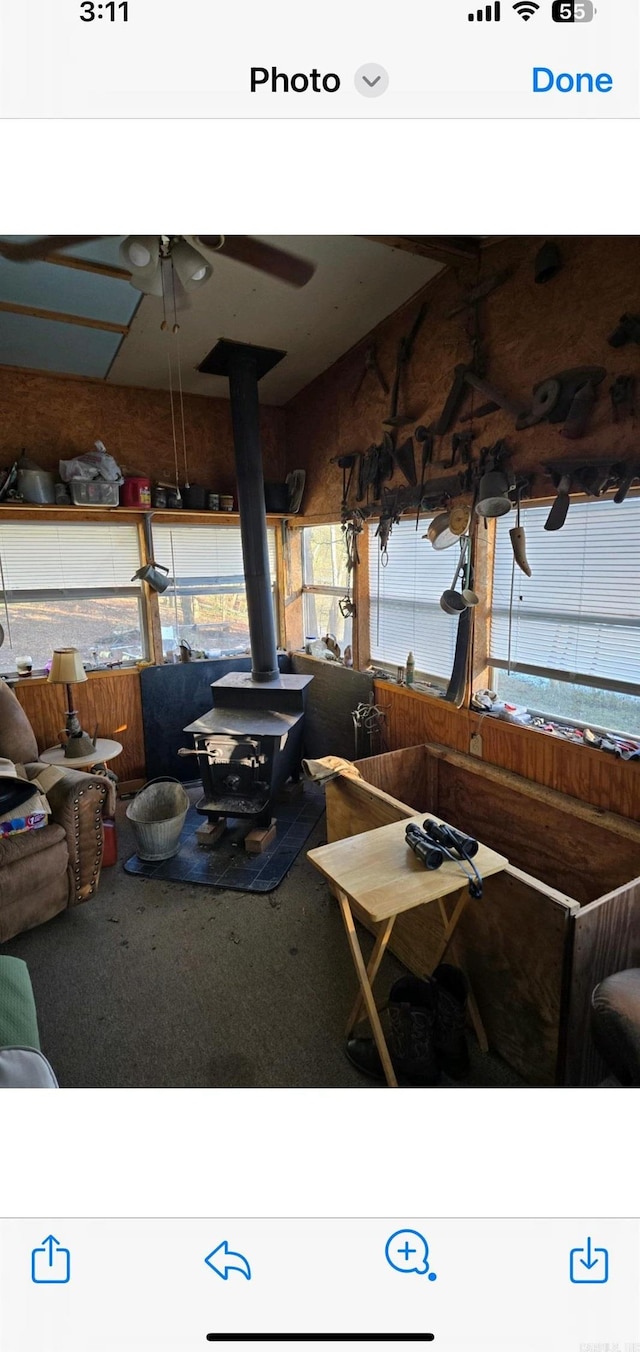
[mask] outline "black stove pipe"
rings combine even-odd
[[[260,441],[258,388],[259,373],[256,352],[246,345],[237,344],[229,356],[228,369],[237,479],[237,489],[251,647],[252,679],[258,683],[276,679],[279,675],[270,573],[262,459]]]

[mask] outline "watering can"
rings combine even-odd
[[[139,568],[135,573],[132,580],[141,580],[147,583],[151,589],[159,593],[163,592],[168,588],[172,581],[168,574],[168,569],[162,565],[156,564],[153,558],[153,545],[151,529],[151,519],[152,513],[145,513],[143,525],[147,554],[150,561]]]

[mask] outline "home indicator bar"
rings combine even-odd
[[[396,1342],[407,1343],[435,1342],[435,1335],[431,1333],[324,1333],[208,1333],[205,1338],[209,1342],[258,1343],[285,1342],[329,1343],[340,1342],[357,1343],[361,1342],[390,1343]]]

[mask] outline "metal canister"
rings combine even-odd
[[[220,511],[220,498],[219,493],[209,492],[207,496],[207,505],[209,510],[214,511]]]
[[[234,505],[234,500],[232,495],[220,495],[220,510],[232,513]]]
[[[151,504],[153,508],[167,508],[167,488],[160,486],[153,486],[151,493]]]

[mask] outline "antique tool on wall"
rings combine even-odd
[[[606,369],[600,366],[585,366],[565,370],[534,385],[531,409],[522,412],[516,422],[516,430],[522,430],[546,420],[554,424],[564,422],[569,417],[578,393],[586,386],[590,385],[594,389],[606,378]],[[589,396],[585,394],[585,405]],[[576,415],[580,407],[579,403]]]
[[[410,415],[404,415],[398,414],[399,395],[402,380],[411,358],[415,341],[428,309],[427,304],[423,303],[420,307],[408,336],[401,337],[399,344],[394,381],[392,392],[390,413],[388,417],[383,420],[386,426],[397,427],[405,425],[413,421]]]
[[[633,418],[635,414],[636,379],[634,375],[619,375],[610,388],[610,395],[614,422],[618,423],[627,418]]]
[[[516,491],[516,526],[512,528],[509,533],[515,561],[524,574],[531,577],[532,571],[527,559],[525,530],[521,525],[521,489],[519,485]]]
[[[509,396],[505,395],[471,368],[460,363],[455,368],[453,383],[439,419],[434,428],[437,435],[445,435],[454,421],[459,410],[467,386],[471,387],[484,396],[485,399],[501,408],[516,420],[522,413],[522,407]]]
[[[562,435],[573,440],[580,439],[586,432],[591,414],[596,401],[596,386],[592,381],[588,381],[576,391],[562,431]]]
[[[392,453],[395,462],[407,481],[412,486],[417,486],[417,478],[415,464],[415,458],[413,438],[409,437],[399,448],[394,448]]]
[[[420,491],[418,501],[416,515],[416,532],[418,528],[427,467],[431,464],[433,454],[434,440],[432,432],[426,426],[420,425],[416,428],[414,435],[416,440],[422,446],[421,463]]]
[[[557,496],[552,506],[544,526],[545,531],[555,531],[561,529],[566,520],[570,503],[570,492],[572,481],[572,475],[567,473],[560,476],[552,471],[552,475],[557,489]]]
[[[508,268],[494,274],[475,285],[466,295],[461,303],[448,312],[445,317],[449,319],[456,317],[482,300],[486,298],[502,285],[512,274],[512,270]]]
[[[599,497],[615,484],[616,480],[612,473],[612,468],[608,465],[586,465],[575,470],[575,476],[577,487],[583,491],[586,496]]]
[[[389,385],[378,363],[376,346],[373,344],[366,350],[363,370],[357,385],[352,396],[352,404],[355,404],[368,377],[371,373],[375,376],[381,388],[385,394],[389,394]]]
[[[619,463],[612,466],[612,475],[614,475],[618,483],[618,488],[613,500],[617,504],[623,503],[633,483],[640,478],[640,461],[635,462]]]
[[[557,245],[552,241],[547,241],[537,253],[534,265],[534,279],[537,284],[545,284],[555,278],[562,268],[563,262],[561,253]]]
[[[348,498],[355,470],[356,458],[355,454],[334,457],[329,463],[336,463],[342,471],[342,493],[341,506],[344,512],[347,506]]]
[[[392,477],[394,467],[393,450],[393,439],[389,433],[385,433],[381,443],[370,446],[368,450],[361,458],[359,469],[357,501],[362,502],[368,499],[368,490],[372,487],[374,502],[380,499],[383,482]]]
[[[452,437],[451,446],[451,457],[446,467],[451,468],[459,458],[461,463],[468,464],[471,458],[471,444],[474,439],[476,434],[471,430],[462,432],[454,433]]]
[[[633,314],[627,313],[620,317],[617,327],[607,340],[612,347],[618,348],[626,345],[631,342],[640,344],[640,314]]]
[[[493,401],[489,401],[478,408],[462,415],[459,420],[461,422],[467,422],[484,418],[499,410],[499,405]]]

